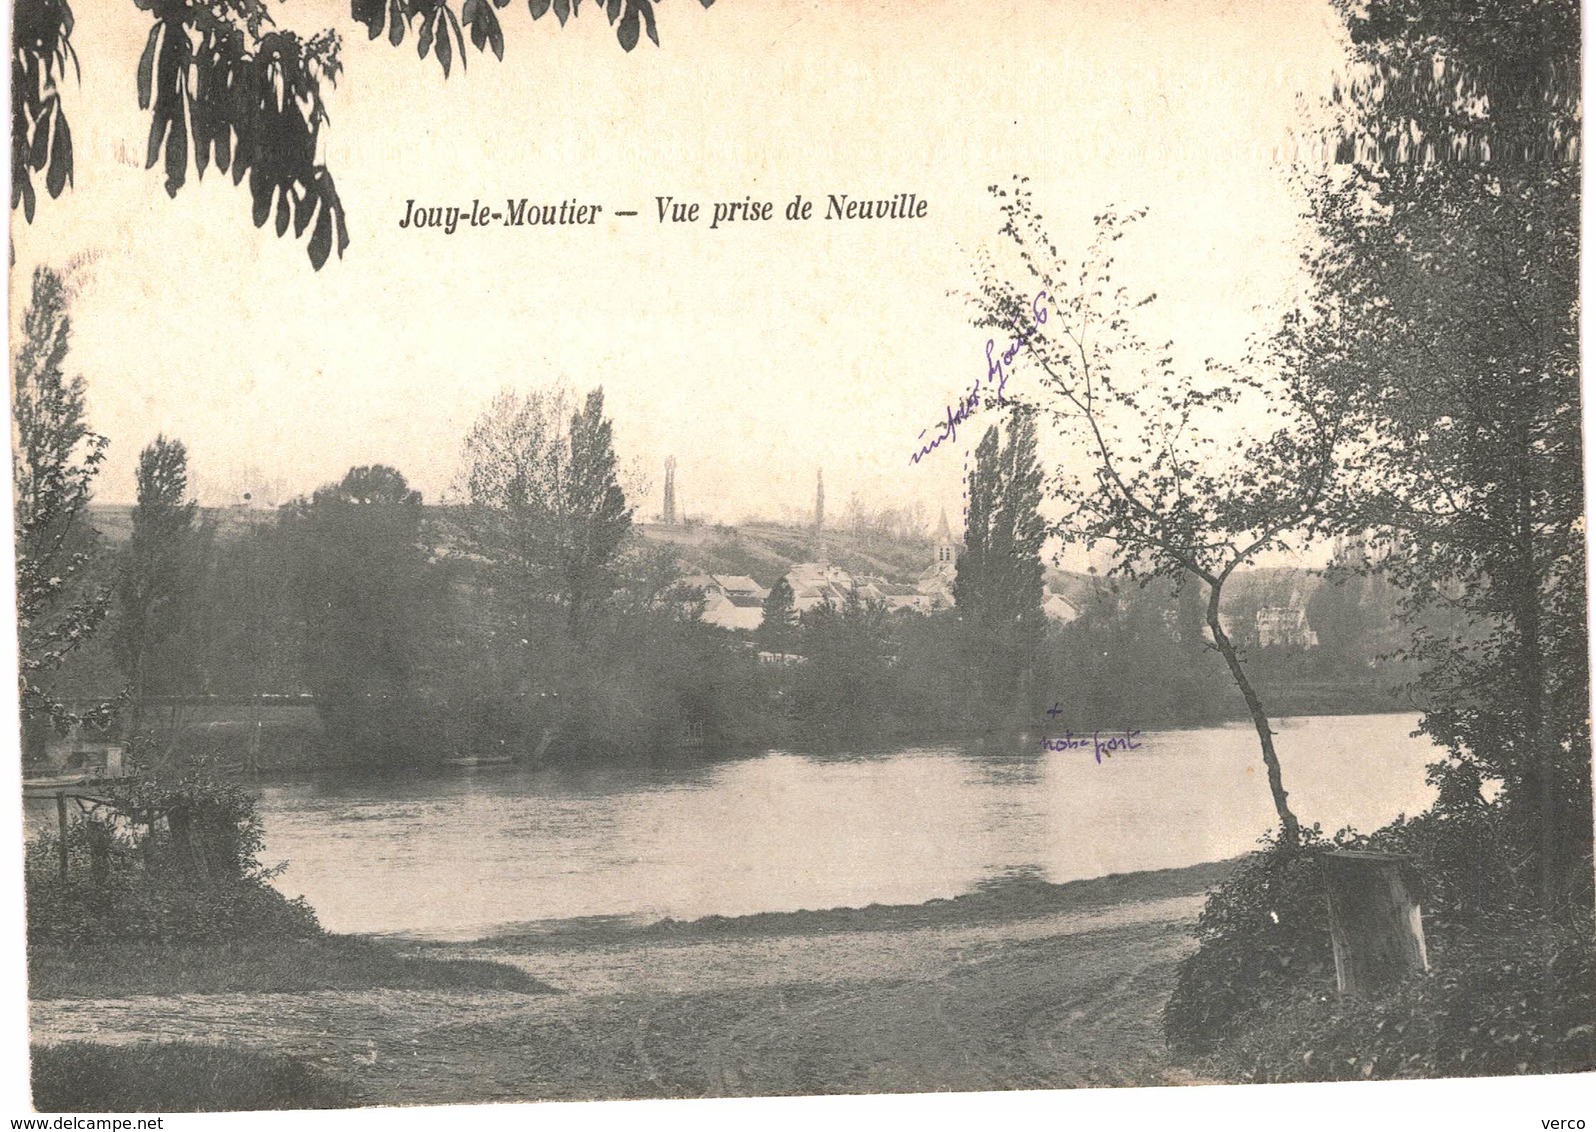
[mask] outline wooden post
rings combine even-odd
[[[1429,970],[1420,907],[1404,877],[1406,858],[1391,854],[1345,850],[1326,854],[1323,863],[1338,991],[1347,996],[1368,996],[1382,993],[1409,974]]]
[[[69,878],[68,831],[68,819],[65,792],[58,790],[55,795],[59,829],[59,864],[60,880],[65,884]]]
[[[108,895],[110,882],[112,831],[92,814],[86,821],[85,828],[90,856],[91,879],[96,892],[103,897]]]

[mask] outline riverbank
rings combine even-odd
[[[34,945],[28,955],[29,994],[34,1000],[173,995],[207,995],[231,993],[285,994],[382,988],[429,990],[502,990],[540,994],[550,990],[525,974],[494,962],[447,957],[418,957],[399,954],[390,947],[358,937],[330,936],[318,939],[257,939],[225,944],[179,943],[126,943],[68,946]]]
[[[638,926],[602,921],[568,922],[467,944],[384,943],[398,958],[499,964],[559,993],[476,987],[380,987],[286,991],[186,990],[67,993],[33,1001],[33,1041],[52,1046],[74,1041],[121,1047],[148,1042],[221,1044],[243,1055],[287,1058],[348,1103],[398,1104],[1041,1088],[1189,1083],[1194,1078],[1165,1052],[1158,1018],[1205,892],[1229,867],[1220,863],[1055,885],[1013,877],[966,896],[919,905],[790,913]],[[51,1072],[71,1076],[72,1066],[56,1057]]]

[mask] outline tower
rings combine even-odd
[[[956,544],[952,535],[944,506],[941,511],[935,537],[933,569],[951,569],[956,561]]]
[[[824,563],[828,561],[823,527],[824,523],[824,502],[825,498],[822,469],[817,469],[817,480],[816,497],[814,513],[814,528],[815,556],[817,562]]]
[[[665,466],[664,494],[662,516],[662,522],[666,525],[675,525],[677,521],[677,514],[675,482],[676,458],[672,456],[666,459]]]

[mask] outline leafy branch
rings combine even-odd
[[[319,158],[321,129],[329,123],[322,85],[335,86],[342,70],[339,32],[330,28],[309,36],[276,27],[265,0],[133,0],[154,18],[135,74],[139,106],[151,114],[145,167],[163,166],[167,195],[175,197],[186,181],[190,164],[201,179],[212,164],[239,186],[247,177],[255,227],[273,219],[276,236],[310,234],[305,250],[318,271],[335,249],[341,258],[349,243],[345,212],[330,171]],[[69,0],[17,0],[13,51],[12,208],[21,207],[30,223],[36,210],[35,174],[43,173],[45,190],[55,199],[74,181],[74,155],[70,127],[61,103],[61,83],[70,62],[76,75],[79,66],[71,41],[75,21]],[[351,16],[374,39],[383,34],[397,47],[413,32],[419,57],[434,56],[447,78],[455,62],[467,65],[466,37],[475,49],[504,59],[504,36],[499,14],[510,0],[463,0],[457,9],[446,0],[351,0]],[[643,34],[659,45],[654,0],[596,0],[624,51],[633,51]],[[528,0],[534,21],[553,11],[561,26],[580,13],[582,0]]]
[[[1094,219],[1095,235],[1078,265],[1067,264],[1048,234],[1024,177],[1007,189],[992,187],[1005,219],[1000,231],[1011,265],[1003,267],[989,250],[977,262],[976,325],[1006,331],[1031,311],[1046,310],[1023,340],[1025,353],[1039,373],[1038,392],[1024,407],[1052,422],[1064,459],[1048,482],[1061,513],[1049,532],[1063,541],[1115,546],[1115,572],[1140,581],[1190,576],[1207,586],[1207,627],[1253,717],[1284,837],[1296,845],[1300,827],[1286,800],[1267,716],[1219,614],[1222,589],[1232,575],[1267,551],[1288,549],[1290,537],[1328,531],[1345,503],[1339,470],[1351,455],[1345,412],[1333,392],[1302,378],[1305,319],[1290,321],[1242,367],[1207,364],[1199,379],[1176,363],[1170,342],[1154,350],[1135,332],[1132,319],[1156,297],[1135,298],[1115,280],[1114,246],[1145,212],[1106,211]]]

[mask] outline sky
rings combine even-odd
[[[251,227],[248,193],[214,172],[168,199],[160,171],[141,168],[148,117],[137,109],[134,74],[149,18],[130,4],[77,5],[81,86],[67,92],[78,164],[75,187],[28,223],[14,213],[13,334],[33,265],[78,262],[70,370],[85,376],[92,425],[112,441],[96,492],[100,502],[131,502],[137,451],[159,432],[185,440],[202,503],[227,503],[240,490],[305,493],[356,464],[391,463],[433,502],[451,485],[464,433],[498,389],[603,385],[621,459],[636,471],[639,517],[658,514],[665,457],[676,456],[678,498],[689,515],[720,522],[807,513],[820,467],[833,515],[855,494],[870,505],[959,509],[964,440],[911,464],[916,436],[985,370],[985,333],[973,328],[967,299],[975,249],[995,241],[1000,219],[986,186],[1028,174],[1063,252],[1084,245],[1092,216],[1109,204],[1150,209],[1119,256],[1126,283],[1161,296],[1143,329],[1192,358],[1236,358],[1301,285],[1302,201],[1290,183],[1295,137],[1343,58],[1329,5],[1192,1],[1051,3],[659,4],[660,49],[645,41],[628,56],[593,8],[565,26],[504,8],[505,60],[475,54],[445,81],[435,60],[367,38],[342,1],[299,0],[279,8],[286,26],[341,30],[346,71],[330,95],[324,153],[347,209],[351,247],[314,273],[300,243]],[[603,204],[597,224],[554,228],[400,229],[408,204],[503,204],[515,198]],[[657,196],[696,201],[770,200],[776,220],[721,228],[656,221]],[[827,193],[883,198],[903,191],[928,203],[921,220],[822,221]],[[816,203],[816,220],[785,222],[782,209],[797,193]]]

